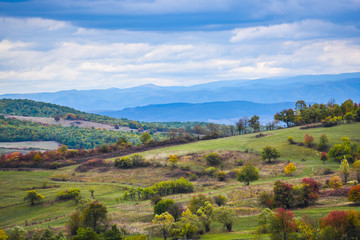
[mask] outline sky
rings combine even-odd
[[[0,0],[0,94],[13,93],[49,92],[72,89],[87,89],[126,88],[150,83],[163,86],[185,86],[215,81],[226,80],[252,79],[303,75],[330,74],[353,72],[360,72],[360,0],[165,0]]]

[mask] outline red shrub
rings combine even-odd
[[[360,203],[360,185],[355,185],[357,186],[353,186],[348,193],[349,201],[355,202],[356,203]]]
[[[307,133],[306,133],[304,137],[304,141],[307,146],[310,147],[311,147],[314,141],[314,140],[313,136]]]
[[[320,187],[321,186],[320,182],[317,181],[312,178],[303,178],[302,183],[304,183],[309,184],[311,189],[313,193],[319,193]]]

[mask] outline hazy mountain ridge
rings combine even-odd
[[[347,74],[308,76],[302,76],[287,78],[261,79],[255,80],[238,80],[214,82],[186,87],[180,86],[175,86],[165,87],[149,84],[131,88],[121,89],[116,88],[93,90],[69,90],[50,93],[14,94],[8,94],[0,95],[0,98],[17,98],[41,101],[67,106],[84,111],[117,110],[152,104],[163,104],[181,102],[194,103],[198,103],[222,101],[248,101],[260,103],[269,103],[292,102],[302,99],[306,101],[319,102],[327,102],[330,98],[334,98],[338,102],[342,102],[350,97],[359,101],[360,91],[360,73],[351,73]]]
[[[295,103],[296,102],[289,102],[269,104],[263,104],[244,101],[232,101],[228,102],[221,102],[199,103],[195,104],[189,103],[182,103],[164,104],[150,105],[142,107],[128,108],[118,111],[102,111],[97,113],[117,118],[123,117],[131,119],[136,119],[140,121],[153,121],[157,122],[172,121],[209,121],[223,123],[234,123],[239,118],[245,116],[259,115],[262,122],[272,121],[275,113],[284,109],[293,108]]]

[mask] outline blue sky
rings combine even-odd
[[[188,85],[221,80],[249,79],[310,74],[331,74],[360,71],[360,0],[339,0],[335,1],[313,0],[261,0],[131,0],[44,0],[0,1],[0,94],[51,91],[71,89],[91,89],[117,87],[122,88],[151,83],[159,85]]]

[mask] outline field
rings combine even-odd
[[[56,150],[61,145],[55,141],[23,141],[21,142],[0,142],[0,154],[3,153],[9,153],[16,152],[27,153],[34,150],[46,151],[47,150]]]
[[[303,146],[291,145],[286,141],[290,135],[298,142],[303,142],[305,133],[313,135],[317,143],[320,136],[325,133],[329,139],[329,145],[340,143],[340,137],[347,136],[352,141],[360,142],[360,123],[336,126],[331,128],[319,128],[303,130],[293,128],[264,132],[265,136],[256,137],[257,134],[251,134],[198,142],[142,152],[146,159],[153,162],[152,167],[121,170],[113,167],[105,168],[95,168],[86,172],[79,172],[75,170],[77,166],[72,166],[55,170],[11,171],[0,171],[0,229],[6,230],[19,224],[29,230],[42,229],[49,226],[60,229],[64,229],[65,224],[70,214],[75,211],[76,205],[74,201],[55,201],[56,194],[60,191],[74,187],[79,188],[83,196],[90,198],[90,189],[94,190],[95,199],[101,202],[107,207],[112,222],[120,226],[125,226],[129,232],[140,232],[147,233],[148,229],[152,229],[153,209],[149,201],[122,201],[115,198],[121,198],[125,189],[132,186],[147,187],[157,182],[182,177],[188,178],[191,174],[200,172],[209,167],[202,157],[209,152],[218,152],[225,160],[221,167],[227,175],[234,169],[239,168],[239,160],[243,163],[251,162],[260,169],[261,179],[246,186],[228,175],[227,180],[223,182],[208,176],[201,176],[195,182],[195,193],[189,194],[179,194],[166,197],[186,205],[192,196],[202,193],[211,196],[220,194],[228,196],[228,204],[234,208],[238,217],[232,233],[228,234],[219,223],[213,223],[210,233],[203,235],[201,239],[248,239],[255,237],[253,233],[257,225],[257,215],[262,209],[257,200],[257,196],[263,191],[268,191],[272,189],[274,181],[279,179],[294,184],[299,183],[302,177],[312,176],[323,184],[335,174],[340,164],[330,160],[323,164],[318,151]],[[306,215],[321,217],[336,209],[360,209],[348,202],[346,197],[323,197],[314,205],[310,207],[293,211],[296,216]],[[279,161],[270,165],[263,163],[259,154],[263,148],[270,145],[278,149],[281,155]],[[28,189],[34,189],[46,197],[42,203],[32,207],[22,199]],[[179,162],[176,169],[172,169],[166,161],[170,154],[178,154]],[[288,162],[294,163],[297,167],[296,173],[291,176],[286,176],[283,169]],[[335,172],[327,175],[322,173],[325,168]],[[113,158],[106,161],[115,161]]]

